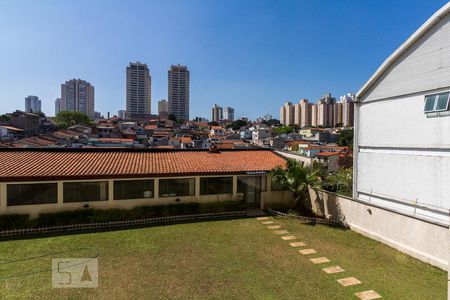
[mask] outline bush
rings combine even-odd
[[[29,227],[28,226],[29,218],[29,214],[9,214],[5,215],[0,215],[0,230],[16,229]]]

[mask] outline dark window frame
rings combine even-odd
[[[204,177],[200,178],[200,195],[213,195],[228,194],[232,194],[233,192],[233,183],[234,181],[232,176],[221,176],[219,177]],[[219,190],[221,189],[216,186],[219,182],[213,182],[218,180],[222,180],[226,178],[225,187],[221,192],[215,192],[217,191],[221,191]]]
[[[155,179],[138,179],[130,180],[113,180],[113,200],[127,200],[146,199],[150,199],[155,198]],[[127,192],[122,189],[130,189],[134,191],[135,195],[130,197],[126,197],[123,195]],[[141,186],[138,185],[143,183],[147,183],[150,190],[140,190]],[[151,196],[147,197],[142,196],[142,197],[137,196],[138,192],[140,193],[151,192]],[[131,186],[126,187],[127,184],[130,184]]]
[[[54,204],[58,204],[58,185],[55,181],[50,183],[29,183],[11,184],[7,184],[6,188],[7,200],[6,206],[36,205]],[[36,196],[42,197],[42,192],[44,193],[44,198],[36,199],[38,200],[17,201],[17,199],[12,199],[13,196],[20,197],[25,197],[29,199]],[[39,191],[36,189],[40,186],[41,187],[46,186],[47,188],[45,191]],[[33,187],[34,189],[26,191],[27,190],[22,190],[27,187]]]
[[[182,197],[195,196],[196,192],[195,193],[196,187],[196,179],[194,178],[166,178],[162,179],[159,179],[158,186],[159,188],[158,195],[160,198],[171,197]],[[180,187],[181,184],[187,184],[187,187],[188,193],[180,194],[182,193],[168,193],[170,189],[174,190],[169,186],[167,185],[171,182],[179,182],[174,186]],[[190,186],[191,182],[193,182],[193,186],[192,191]],[[182,181],[187,181],[183,183]],[[166,185],[168,186],[163,186]]]
[[[85,181],[67,182],[63,182],[63,203],[77,203],[86,202],[109,201],[109,182],[104,180],[101,181]],[[93,199],[93,197],[88,195],[89,192],[93,192],[93,190],[89,190],[94,184],[98,184],[98,191],[96,191],[98,198]],[[102,191],[104,194],[104,198],[102,198]],[[101,191],[102,187],[105,190]],[[73,193],[71,196],[69,192]],[[106,184],[103,187],[102,184]],[[74,185],[80,185],[77,187]]]

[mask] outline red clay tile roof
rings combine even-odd
[[[210,174],[226,174],[265,171],[269,171],[277,166],[285,166],[285,160],[270,150],[231,150],[212,153],[203,150],[187,151],[154,151],[112,150],[96,151],[91,149],[67,150],[53,150],[49,151],[29,150],[24,151],[5,149],[0,149],[0,181],[54,180],[61,179],[85,179],[158,176],[172,176]]]

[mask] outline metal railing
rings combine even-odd
[[[45,227],[31,228],[13,229],[0,231],[0,237],[4,237],[22,235],[44,233],[50,233],[74,231],[110,228],[125,227],[154,224],[183,221],[190,221],[205,220],[218,219],[232,217],[246,217],[246,210],[240,211],[221,212],[213,213],[206,213],[185,215],[158,217],[134,220],[116,221],[93,223],[74,224],[53,226]]]

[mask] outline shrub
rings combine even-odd
[[[29,218],[29,214],[9,214],[5,215],[0,215],[0,230],[16,229],[29,227],[28,226]]]

